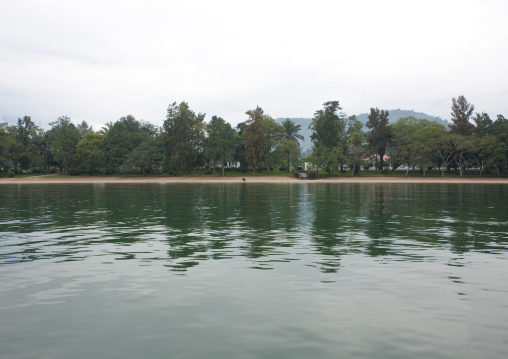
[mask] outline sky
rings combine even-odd
[[[85,121],[97,130],[106,123],[130,114],[139,119],[162,126],[169,104],[185,101],[195,113],[206,113],[206,121],[216,114],[234,125],[247,119],[245,112],[258,106],[274,118],[312,117],[325,101],[338,100],[347,115],[366,113],[372,107],[383,109],[408,109],[450,120],[452,98],[462,95],[481,112],[487,112],[493,119],[498,114],[508,115],[508,0],[444,0],[410,1],[406,0],[258,1],[168,1],[48,0],[42,1],[0,0],[0,122],[11,121],[28,114],[35,123],[45,128],[60,116],[69,116],[76,124]]]

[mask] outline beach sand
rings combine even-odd
[[[451,178],[447,177],[388,177],[340,177],[312,180],[303,180],[288,176],[244,176],[245,182],[242,181],[242,177],[137,177],[104,177],[96,176],[92,177],[44,176],[33,176],[35,177],[17,178],[0,178],[0,184],[60,184],[115,183],[160,183],[247,183],[351,183],[475,183],[508,184],[508,178],[463,178],[455,177]]]

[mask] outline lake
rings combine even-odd
[[[0,358],[8,358],[310,358],[508,358],[508,184],[344,184],[310,182],[278,184],[233,183],[219,184],[30,184],[0,185]]]

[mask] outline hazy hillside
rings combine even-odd
[[[404,117],[413,116],[420,119],[426,119],[430,121],[435,121],[443,124],[447,129],[449,122],[447,121],[435,116],[431,116],[424,113],[416,112],[412,110],[406,110],[397,109],[393,110],[389,110],[389,117],[390,123],[394,123],[399,119]],[[294,123],[301,125],[301,129],[300,134],[304,136],[304,140],[300,142],[303,152],[312,148],[312,143],[310,137],[313,131],[309,129],[312,119],[310,118],[290,118]],[[368,119],[368,113],[363,113],[355,116],[365,125]],[[287,118],[277,118],[275,122],[279,123],[283,122]],[[364,127],[364,131],[367,131],[368,129]]]
[[[400,118],[412,116],[419,119],[425,119],[431,121],[435,121],[444,125],[447,127],[449,123],[447,120],[444,120],[439,117],[435,116],[428,115],[424,113],[418,112],[411,110],[406,110],[396,109],[394,110],[389,110],[389,116],[390,123],[394,123]],[[368,113],[363,113],[359,115],[356,115],[358,120],[365,124],[368,120]]]

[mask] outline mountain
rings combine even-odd
[[[390,123],[395,123],[398,119],[406,117],[412,116],[418,119],[425,119],[430,121],[434,121],[442,124],[448,128],[449,122],[440,118],[440,117],[428,115],[420,112],[416,112],[412,110],[407,110],[395,109],[393,110],[389,110],[389,116],[388,116]],[[357,120],[361,121],[365,125],[368,120],[368,113],[363,113],[356,116]]]
[[[418,112],[411,110],[406,110],[396,109],[394,110],[389,110],[389,116],[388,116],[390,123],[395,123],[399,119],[405,117],[413,116],[419,119],[425,119],[430,121],[434,121],[443,124],[447,129],[449,122],[446,120],[444,120],[439,117],[435,116],[428,115],[424,113]],[[289,118],[291,120],[297,125],[301,125],[301,129],[299,133],[304,137],[305,140],[299,141],[303,152],[309,151],[312,147],[312,143],[310,139],[312,132],[309,128],[312,121],[312,118]],[[365,125],[368,119],[369,114],[365,113],[361,113],[363,114],[356,115],[357,119]],[[286,118],[278,118],[274,120],[279,124],[288,118]],[[364,128],[364,132],[369,129]]]

